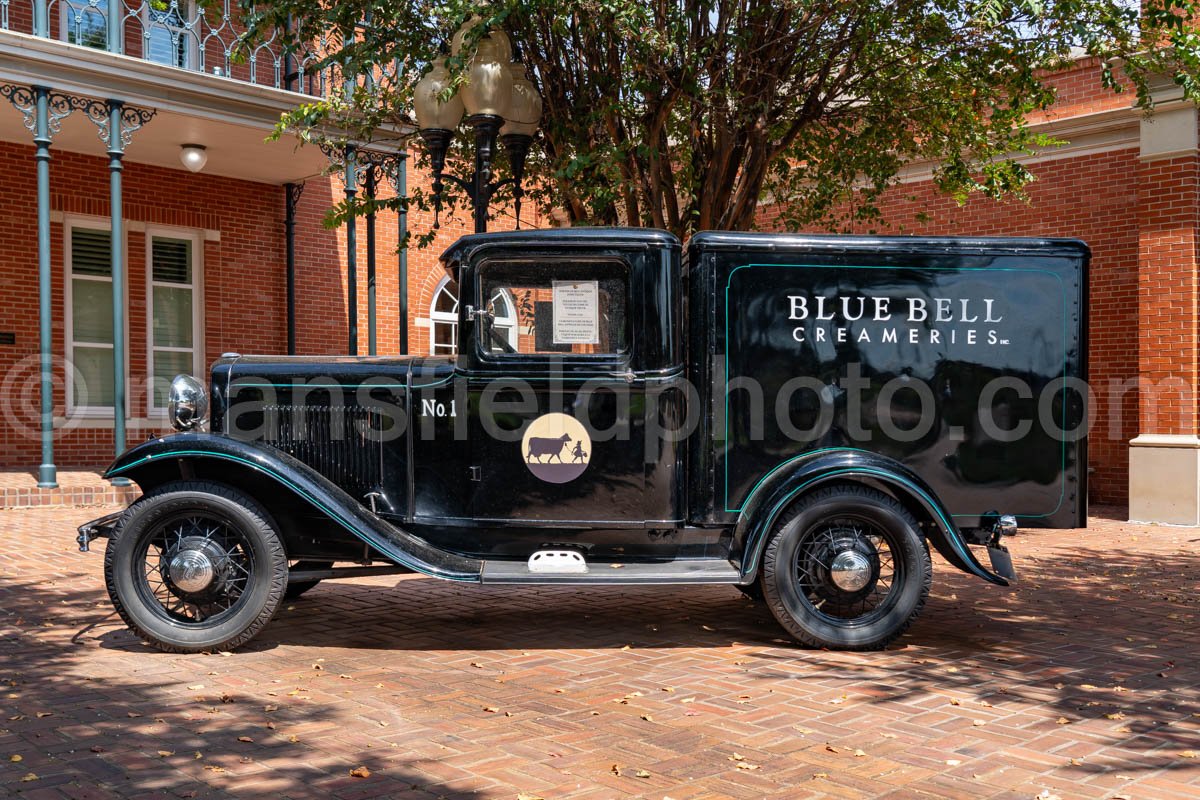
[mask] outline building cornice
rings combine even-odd
[[[15,32],[0,30],[0,82],[48,86],[62,92],[106,99],[117,99],[128,103],[215,121],[250,126],[270,133],[282,114],[314,99],[309,95],[160,64],[142,59]],[[378,150],[396,150],[395,146],[380,143]]]

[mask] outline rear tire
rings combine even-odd
[[[129,507],[116,526],[105,552],[105,581],[115,609],[128,626],[145,641],[166,652],[185,653],[233,649],[251,639],[270,621],[284,595],[288,569],[286,553],[269,514],[250,497],[219,483],[182,480],[161,486]]]
[[[900,636],[916,618],[927,600],[932,580],[932,564],[917,520],[896,500],[876,490],[855,484],[821,489],[795,503],[783,515],[772,530],[763,558],[761,580],[768,607],[783,627],[801,643],[811,647],[844,650],[879,650]]]

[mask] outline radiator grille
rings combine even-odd
[[[264,408],[264,443],[286,452],[310,466],[353,496],[360,498],[381,486],[382,464],[381,416],[376,409],[359,406],[313,406],[269,405]]]

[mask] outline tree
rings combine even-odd
[[[288,29],[287,44],[311,70],[327,70],[338,87],[343,76],[358,75],[351,91],[337,91],[284,117],[280,128],[312,139],[333,128],[365,141],[387,138],[410,124],[412,87],[460,24],[474,13],[509,34],[545,100],[542,130],[528,168],[535,199],[566,210],[574,224],[656,225],[684,236],[698,229],[749,229],[761,202],[776,203],[789,227],[818,224],[833,227],[879,215],[875,203],[908,160],[934,160],[937,186],[963,200],[974,191],[998,197],[1019,191],[1033,177],[1013,156],[1052,143],[1032,132],[1026,120],[1055,100],[1049,76],[1083,54],[1098,57],[1100,77],[1113,91],[1130,91],[1135,102],[1150,109],[1152,82],[1166,75],[1192,100],[1199,98],[1200,41],[1194,27],[1199,3],[1161,0],[1076,0],[499,0],[490,4],[477,0],[274,0],[267,6],[241,0],[250,25],[248,42]],[[362,207],[342,207],[339,213],[358,213]],[[460,60],[449,62],[462,78]]]

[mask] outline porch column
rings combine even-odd
[[[38,486],[42,488],[57,488],[57,481],[53,450],[53,383],[52,360],[52,286],[51,264],[49,166],[51,141],[49,127],[49,90],[44,87],[33,87],[36,105],[34,134],[37,194],[37,224],[39,311],[40,412],[42,458],[38,474]]]
[[[33,35],[41,37],[49,37],[49,21],[48,0],[35,0],[33,7]]]
[[[398,214],[398,230],[399,258],[398,264],[399,354],[408,355],[408,257],[407,234],[408,230],[407,217],[407,153],[401,153],[397,156],[396,179],[396,193],[403,201]]]
[[[24,117],[26,128],[32,132],[35,146],[36,192],[39,331],[39,367],[41,462],[38,472],[38,487],[54,489],[57,485],[56,467],[54,463],[53,430],[52,297],[49,167],[51,158],[50,147],[53,135],[58,132],[61,122],[74,108],[72,98],[41,86],[25,87],[0,83],[0,95],[8,100]],[[45,3],[40,8],[44,21]]]
[[[125,9],[122,0],[107,0],[106,25],[106,49],[111,53],[122,53],[121,40],[121,29],[125,16]]]
[[[112,307],[113,313],[114,417],[114,448],[117,456],[126,449],[126,401],[125,384],[127,368],[125,357],[125,288],[122,178],[124,149],[132,140],[132,135],[154,116],[156,111],[125,105],[123,101],[112,99],[105,101],[76,98],[76,103],[96,126],[109,158],[111,238]],[[127,485],[129,479],[119,478],[112,482],[117,485]]]
[[[1197,340],[1200,291],[1200,158],[1197,151],[1197,107],[1168,97],[1162,100],[1154,116],[1141,123],[1141,165],[1138,175],[1139,208],[1138,301],[1139,405],[1138,436],[1130,442],[1130,520],[1200,526],[1200,345]]]
[[[368,355],[377,356],[376,328],[377,324],[376,283],[376,222],[374,209],[372,205],[366,216],[367,238],[366,248],[367,262],[368,341]],[[375,201],[377,185],[377,166],[373,163],[369,163],[365,172],[365,185],[366,195],[369,201]]]
[[[287,355],[296,355],[295,282],[295,232],[297,207],[304,185],[300,184],[285,183],[285,231],[286,253],[286,290],[287,312]]]
[[[347,216],[346,227],[347,291],[347,306],[349,326],[348,333],[348,353],[353,356],[358,354],[357,279],[357,260],[356,217],[352,214]],[[344,177],[345,197],[348,203],[352,203],[357,193],[357,178],[356,149],[352,144],[345,147],[344,166]]]

